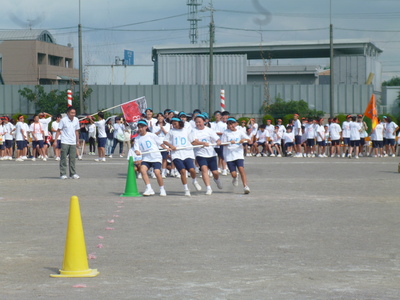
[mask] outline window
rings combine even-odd
[[[39,65],[44,64],[45,64],[45,60],[46,54],[42,53],[38,53],[38,63]]]
[[[55,56],[51,55],[48,55],[48,64],[54,66],[59,66],[61,65],[62,57]]]

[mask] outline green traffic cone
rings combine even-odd
[[[133,157],[130,157],[129,159],[127,177],[126,182],[125,193],[119,196],[124,197],[140,197],[142,196],[138,191],[136,180],[136,175],[134,170]]]

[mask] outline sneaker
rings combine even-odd
[[[238,177],[234,178],[233,178],[232,182],[233,186],[238,186],[239,183],[238,178]]]
[[[363,157],[363,154],[361,153],[360,152],[359,157]]]
[[[167,196],[165,189],[161,189],[163,190],[160,190],[160,196],[163,196],[161,197]]]
[[[162,174],[162,178],[165,179],[166,177],[166,175],[164,171]]]
[[[207,189],[205,195],[212,195],[212,189]]]
[[[252,156],[251,153],[247,153],[246,156],[248,157]]]
[[[63,180],[67,179],[69,178],[65,175],[63,175],[59,178]]]
[[[391,157],[395,157],[395,154],[392,154]]]
[[[275,157],[275,154],[270,154],[270,157]]]
[[[262,154],[258,153],[257,152],[256,157],[260,157],[261,155]]]
[[[275,157],[282,157],[281,154],[279,154]]]
[[[21,156],[22,159],[25,160],[27,159],[27,156]]]
[[[341,157],[344,158],[345,157],[345,153],[343,153]]]
[[[353,158],[358,159],[359,159],[359,156],[356,156]]]
[[[107,156],[110,158],[112,158],[112,155]]]
[[[221,173],[221,168],[218,168],[218,173]]]
[[[77,174],[73,174],[75,175],[71,176],[72,179],[78,179],[81,177]]]
[[[56,157],[55,160],[56,161],[60,161],[60,157]]]
[[[82,160],[82,156],[80,156],[82,155],[78,156],[78,160]]]
[[[118,156],[121,158],[123,158],[123,155]]]
[[[156,179],[156,176],[154,172],[151,172],[151,177],[152,179]]]
[[[43,161],[47,161],[47,158],[45,157],[44,156]]]
[[[140,172],[138,175],[138,179],[142,179],[142,174]]]
[[[388,157],[388,154],[384,154],[383,158],[384,157]]]
[[[245,194],[249,194],[250,192],[250,188],[246,185],[244,188],[244,192]]]
[[[350,155],[349,153],[348,158],[351,159],[352,157],[351,153]]]
[[[319,158],[323,158],[324,156],[325,155],[320,155],[322,154],[318,155]]]
[[[36,158],[34,157],[33,156],[32,161],[36,161]]]
[[[190,190],[185,190],[184,193],[185,191],[185,196],[191,197]]]
[[[329,157],[334,158],[336,156],[333,154]]]
[[[222,189],[223,187],[221,182],[218,178],[218,180],[214,179],[214,181],[219,189]]]
[[[227,176],[228,174],[227,175],[227,171],[225,168],[221,173],[222,176]]]
[[[175,173],[175,177],[177,178],[181,178],[181,176],[179,172],[177,170]]]
[[[14,159],[10,156],[9,158],[8,156],[8,160],[11,160]]]
[[[102,162],[106,162],[106,158],[104,156],[101,160]]]
[[[24,161],[22,158],[17,158],[15,161],[21,162]]]
[[[198,182],[196,181],[198,180],[194,181],[193,180],[193,184],[198,192],[199,191],[202,189]]]
[[[143,196],[150,196],[155,194],[154,190],[151,188],[146,188],[145,193],[144,191]]]
[[[93,159],[97,162],[99,162],[103,159],[99,158]]]

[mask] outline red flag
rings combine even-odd
[[[375,96],[373,93],[372,95],[365,111],[364,115],[370,119],[371,119],[372,123],[372,129],[373,131],[378,123],[378,115],[376,105],[376,101]]]
[[[132,101],[126,103],[120,106],[124,115],[124,117],[128,124],[129,123],[134,123],[138,121],[141,117],[141,112],[138,104],[136,100],[132,100]]]

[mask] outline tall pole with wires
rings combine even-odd
[[[82,35],[81,16],[81,1],[79,0],[79,15],[78,34],[78,42],[79,62],[79,94],[80,110],[80,114],[84,114],[83,92],[83,71],[82,52]]]
[[[332,0],[330,0],[330,117],[333,118],[334,116],[334,57],[333,38],[333,34],[332,15]]]

